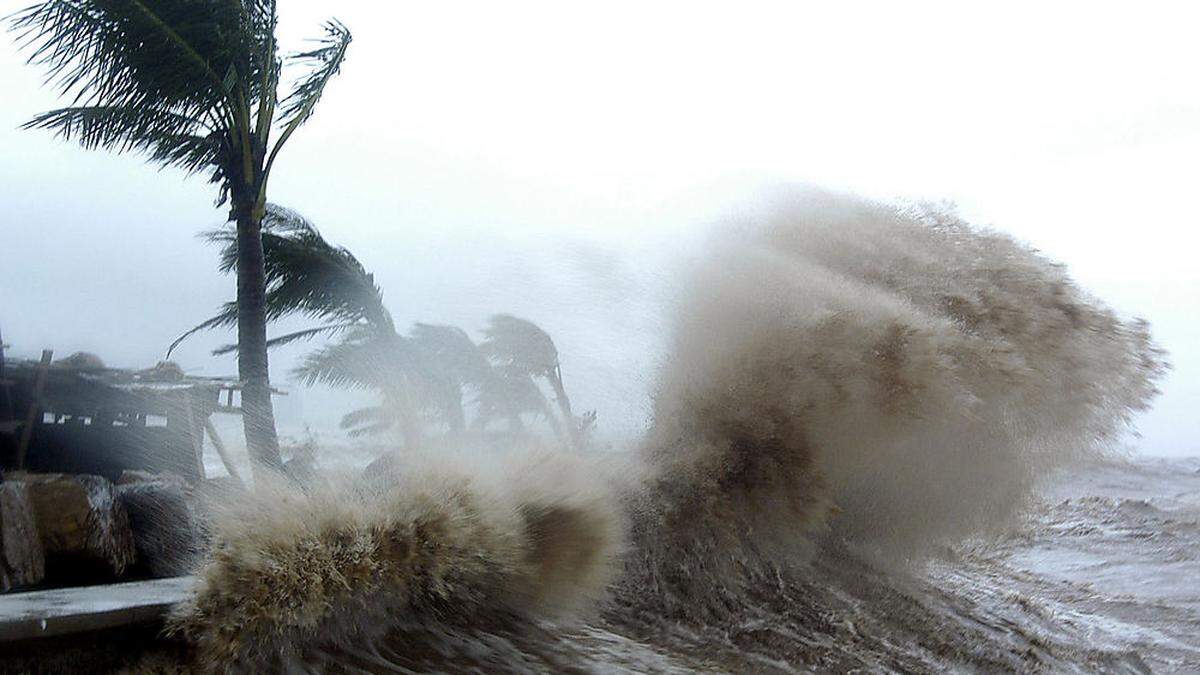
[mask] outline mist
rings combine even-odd
[[[1191,66],[1199,55],[1180,6],[1157,3],[1134,16],[1102,8],[1019,4],[988,14],[932,3],[898,9],[744,7],[735,15],[690,6],[614,4],[588,11],[537,2],[487,8],[456,4],[403,8],[348,1],[337,14],[356,34],[349,61],[315,117],[297,136],[272,180],[269,198],[305,214],[335,243],[347,246],[375,273],[400,327],[419,321],[452,323],[474,332],[495,311],[523,315],[541,324],[557,341],[567,384],[579,410],[597,410],[599,432],[625,438],[646,428],[653,375],[664,353],[662,309],[677,290],[674,280],[717,220],[779,183],[810,182],[886,199],[953,201],[970,220],[1007,232],[1069,266],[1079,285],[1128,317],[1145,317],[1173,363],[1155,407],[1136,421],[1142,437],[1128,442],[1145,454],[1194,454],[1200,434],[1200,359],[1189,350],[1200,338],[1200,277],[1192,257],[1198,215],[1190,197],[1200,143],[1200,101]],[[0,329],[14,356],[92,351],[114,366],[152,366],[175,337],[233,297],[233,279],[215,274],[216,251],[194,235],[225,220],[204,180],[150,168],[137,157],[86,151],[17,126],[57,102],[8,40],[0,53],[0,131],[4,261],[0,268]],[[355,396],[296,386],[287,373],[308,344],[272,352],[272,379],[290,393],[276,401],[284,434],[331,433]],[[173,356],[190,374],[233,374],[234,358],[208,355],[230,336],[216,333],[197,336]],[[284,7],[283,35],[294,49],[327,8],[299,0]]]

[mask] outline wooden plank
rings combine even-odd
[[[0,643],[76,633],[81,633],[137,624],[161,619],[170,608],[186,599],[196,584],[195,577],[188,576],[86,587],[57,589],[0,595]]]

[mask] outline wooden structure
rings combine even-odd
[[[209,418],[215,412],[241,413],[234,400],[242,385],[233,379],[187,376],[173,363],[163,363],[146,370],[106,368],[90,355],[76,355],[52,363],[48,350],[40,361],[0,359],[0,466],[5,470],[94,474],[116,481],[124,470],[169,471],[193,482],[204,478],[203,443],[207,431],[231,475],[238,476]]]
[[[61,635],[76,634],[159,620],[175,605],[187,599],[197,583],[193,577],[170,578],[96,586],[45,590],[0,596],[0,644]]]

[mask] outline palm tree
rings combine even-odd
[[[481,430],[497,419],[507,419],[511,431],[524,431],[523,414],[541,415],[565,444],[578,437],[578,425],[573,425],[575,436],[569,436],[533,377],[549,378],[569,424],[570,405],[563,390],[556,348],[548,335],[531,322],[506,315],[493,316],[482,345],[476,345],[464,330],[454,326],[416,323],[408,335],[400,335],[372,276],[348,249],[328,243],[313,224],[295,212],[273,204],[267,204],[262,227],[266,288],[264,305],[269,323],[296,313],[318,321],[319,325],[266,340],[267,348],[324,336],[337,340],[306,355],[293,374],[302,384],[374,391],[380,395],[380,404],[349,412],[341,423],[355,435],[383,431],[398,426],[408,447],[420,445],[426,420],[444,425],[452,433],[467,429],[465,394],[474,393],[475,414],[472,427]],[[237,269],[237,233],[229,226],[204,234],[209,241],[222,245],[219,269],[226,274]],[[237,302],[227,302],[216,315],[184,333],[168,348],[167,357],[179,343],[200,330],[235,326],[238,315]],[[214,351],[219,354],[237,350],[237,345],[227,345]]]
[[[394,332],[378,331],[369,326],[359,326],[349,331],[339,340],[307,355],[292,373],[304,384],[310,386],[320,383],[333,387],[376,391],[382,399],[379,405],[355,410],[343,417],[342,427],[351,430],[352,435],[375,433],[398,426],[408,448],[420,446],[424,435],[421,413],[440,400],[428,392],[434,388],[421,378],[422,365],[411,340]]]
[[[544,379],[550,384],[561,413],[566,432],[564,440],[577,450],[582,444],[581,426],[572,413],[570,402],[564,387],[557,350],[551,337],[542,329],[530,321],[506,314],[493,315],[484,331],[485,339],[481,345],[482,350],[503,370],[515,376]],[[562,431],[552,411],[546,410],[546,419],[561,437]]]
[[[395,333],[394,321],[383,303],[382,292],[371,275],[348,249],[330,244],[313,224],[295,211],[268,202],[264,209],[260,238],[264,255],[264,314],[268,323],[289,315],[298,314],[325,321],[324,325],[287,334],[265,341],[268,348],[325,335],[333,335],[358,327],[366,327],[378,332]],[[227,274],[238,269],[238,231],[228,226],[202,234],[206,241],[221,245],[219,271]],[[202,330],[234,327],[238,321],[238,302],[227,302],[216,315],[187,331],[169,346],[167,356],[188,337]],[[216,355],[239,350],[238,345],[227,345],[215,350]]]
[[[87,147],[145,154],[154,163],[205,173],[218,188],[218,206],[228,203],[236,231],[238,357],[247,444],[256,465],[281,466],[269,385],[266,334],[267,315],[262,223],[265,214],[268,178],[283,146],[310,117],[328,82],[339,71],[352,36],[336,20],[324,24],[324,35],[312,50],[280,58],[275,36],[277,17],[275,0],[45,0],[10,17],[32,64],[45,67],[63,96],[71,97],[71,106],[39,114],[25,128],[44,128]],[[279,95],[284,61],[306,68],[288,94]]]
[[[412,383],[419,359],[414,345],[397,333],[392,316],[383,303],[383,295],[374,278],[348,249],[330,244],[312,223],[296,212],[274,204],[267,204],[262,222],[265,287],[264,304],[267,323],[298,313],[323,324],[265,340],[265,347],[271,348],[320,336],[339,336],[339,341],[309,354],[292,373],[305,385],[320,383],[343,388],[376,390],[383,394],[385,405],[354,411],[343,420],[345,426],[367,425],[367,430],[384,429],[399,421],[408,443],[418,443],[420,435]],[[219,269],[225,274],[237,269],[238,241],[236,230],[228,227],[205,233],[205,238],[222,246]],[[232,327],[238,322],[238,302],[227,302],[216,315],[187,331],[173,342],[166,355],[192,334],[207,329]],[[239,350],[238,345],[227,345],[214,351],[218,354]]]
[[[492,376],[492,368],[487,359],[464,330],[455,326],[417,323],[410,332],[410,338],[419,355],[417,362],[428,394],[451,432],[460,432],[466,429],[466,413],[464,405],[464,393],[467,388],[482,389]]]

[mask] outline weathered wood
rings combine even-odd
[[[0,485],[0,592],[36,584],[45,577],[45,565],[43,547],[39,537],[32,505],[29,498],[27,486],[19,482],[6,482]]]
[[[112,482],[100,476],[80,475],[12,473],[6,478],[27,484],[40,538],[46,554],[47,578],[52,581],[76,582],[88,579],[120,576],[134,561],[136,553],[128,516]]]
[[[207,414],[202,421],[195,413],[194,405],[184,405],[183,414],[188,442],[191,447],[193,460],[199,480],[205,479],[205,469],[203,459],[203,444],[205,432],[204,423],[208,419]]]
[[[168,579],[21,593],[0,596],[0,642],[6,642],[94,631],[160,619],[171,607],[187,598],[197,582],[191,576]]]
[[[43,350],[35,379],[33,391],[25,423],[18,446],[16,464],[17,471],[23,469],[27,449],[29,445],[37,418],[41,413],[41,398],[45,383],[46,373],[53,357],[53,350]]]

